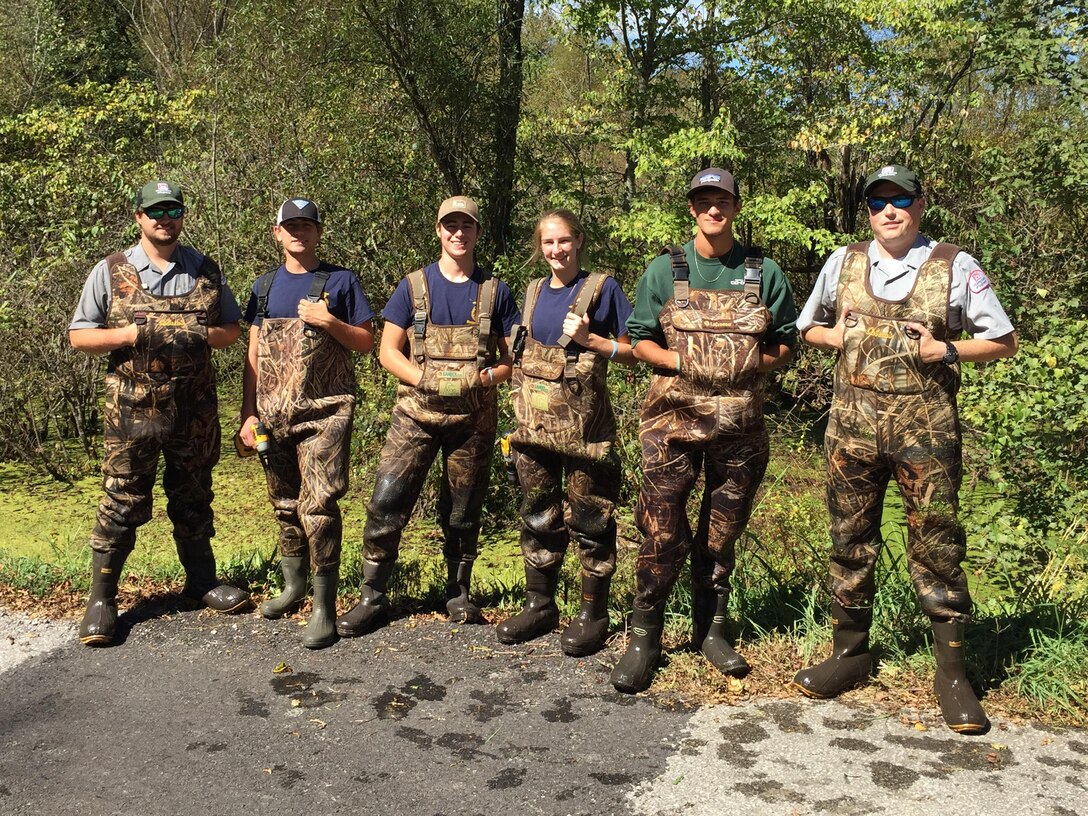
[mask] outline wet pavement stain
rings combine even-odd
[[[523,784],[526,773],[526,769],[522,768],[507,768],[491,779],[488,780],[486,784],[489,789],[496,790],[501,790],[519,787]]]
[[[467,712],[479,722],[487,722],[500,716],[511,707],[508,693],[501,691],[485,691],[475,690],[470,693],[470,697],[475,701],[468,706]]]
[[[300,781],[306,778],[303,772],[296,770],[287,770],[279,777],[277,781],[280,787],[284,789],[290,790]]]
[[[896,791],[905,790],[915,783],[920,777],[919,773],[900,765],[882,761],[877,761],[870,764],[871,777],[874,784],[887,790]]]
[[[247,692],[239,692],[238,696],[241,706],[238,711],[239,716],[255,716],[263,718],[268,718],[270,714],[269,706],[263,701],[255,698]]]
[[[578,795],[578,789],[574,788],[566,789],[556,794],[556,801],[567,801]]]
[[[526,683],[534,683],[546,681],[548,675],[546,671],[542,670],[538,670],[534,671],[524,671],[521,676]]]
[[[622,707],[628,707],[637,705],[639,701],[635,695],[624,694],[617,692],[613,692],[613,693],[605,695],[605,699]]]
[[[1038,763],[1054,768],[1061,767],[1066,767],[1082,771],[1088,767],[1085,763],[1079,760],[1068,760],[1047,756],[1040,756],[1035,758]]]
[[[841,748],[845,750],[869,753],[875,752],[878,748],[871,743],[860,739],[844,737],[830,739],[829,745],[834,747]]]
[[[386,720],[403,720],[417,704],[416,700],[398,692],[392,687],[388,687],[386,691],[372,701],[372,705],[377,713],[379,719]]]
[[[634,781],[634,777],[627,774],[619,773],[612,773],[596,772],[588,775],[601,784],[608,786],[617,786],[626,785]]]
[[[553,708],[543,711],[542,715],[544,719],[550,722],[556,722],[569,723],[578,719],[578,716],[573,713],[570,700],[566,699],[560,699],[553,702]]]
[[[189,743],[186,747],[185,751],[191,751],[200,748],[204,748],[206,753],[217,753],[226,750],[228,744],[224,743],[213,743],[209,744],[202,741]]]
[[[347,694],[340,692],[335,692],[315,686],[323,682],[321,676],[312,672],[297,672],[299,673],[275,675],[271,680],[270,684],[274,692],[282,696],[289,696],[298,701],[297,707],[304,708],[319,708],[331,702],[340,702],[347,699]]]
[[[1084,755],[1088,755],[1088,743],[1084,743],[1076,740],[1071,740],[1067,743],[1067,747],[1074,752]]]
[[[719,729],[725,745],[741,745],[757,743],[768,739],[770,735],[766,729],[753,722],[742,722],[736,725],[723,726]]]
[[[494,755],[480,750],[486,742],[484,738],[474,734],[450,732],[439,737],[435,744],[450,751],[459,758],[467,761],[482,757],[497,759]]]
[[[751,768],[755,765],[758,758],[757,753],[737,745],[720,744],[717,749],[717,755],[719,759],[732,765],[742,768]]]
[[[819,800],[812,803],[814,812],[831,816],[867,816],[878,812],[872,807],[853,798],[844,796],[833,799]]]
[[[394,732],[395,736],[406,740],[421,748],[428,749],[432,746],[433,738],[420,729],[402,726]]]
[[[733,784],[733,789],[747,796],[756,798],[768,804],[799,803],[804,801],[804,797],[800,792],[787,788],[780,782],[772,780],[765,781],[745,782]]]
[[[934,762],[929,765],[937,776],[946,775],[959,770],[994,772],[1017,765],[1010,750],[995,751],[989,743],[962,744],[956,743],[945,743],[939,762]]]
[[[802,708],[800,704],[793,702],[780,702],[763,705],[763,710],[783,733],[812,734],[812,728],[802,720]]]
[[[436,684],[429,676],[418,674],[405,683],[401,691],[421,701],[441,701],[446,697],[447,691],[446,687]]]
[[[890,735],[885,739],[890,743],[904,747],[936,753],[942,753],[946,750],[948,746],[947,742],[929,737],[920,737],[900,735]]]
[[[874,717],[861,714],[856,715],[848,718],[843,718],[823,717],[823,723],[824,727],[833,730],[855,731],[864,729],[869,725]]]
[[[707,741],[695,738],[689,738],[682,741],[681,746],[681,755],[686,756],[697,756],[701,753],[700,749],[707,746]]]

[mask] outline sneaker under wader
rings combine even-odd
[[[430,303],[423,269],[407,276],[414,309],[414,327],[409,331],[410,355],[424,372],[418,386],[400,385],[389,431],[381,452],[364,530],[364,559],[371,564],[391,564],[398,557],[400,538],[417,500],[432,461],[441,454],[443,467],[438,507],[444,538],[444,554],[450,571],[447,583],[447,610],[452,620],[467,623],[483,623],[483,616],[468,594],[472,563],[476,558],[483,502],[486,496],[496,435],[497,415],[496,388],[479,385],[479,373],[497,360],[497,340],[491,328],[498,283],[488,276],[478,285],[474,323],[450,326],[434,325],[430,319]],[[345,637],[370,631],[386,614],[372,620],[354,608],[338,620],[338,631]],[[366,618],[366,625],[357,625],[356,618]]]
[[[351,352],[323,330],[308,325],[300,318],[268,318],[267,301],[276,274],[275,270],[261,277],[257,285],[257,313],[261,318],[258,337],[257,382],[257,411],[269,434],[271,444],[266,469],[269,496],[280,528],[279,549],[286,577],[297,559],[308,560],[313,576],[324,576],[322,603],[339,575],[342,539],[342,519],[338,502],[347,490],[350,438],[357,386]],[[321,267],[315,274],[307,298],[313,302],[322,298],[330,271]],[[315,641],[326,646],[335,612],[335,603],[330,614],[322,610],[329,623]],[[290,600],[297,594],[297,580],[293,582]],[[274,612],[286,604],[276,604]]]
[[[521,642],[550,632],[559,620],[553,596],[569,541],[578,543],[583,575],[582,609],[560,640],[566,653],[580,656],[600,650],[608,628],[608,588],[616,560],[616,524],[613,516],[620,489],[620,466],[612,446],[616,437],[616,424],[607,388],[608,359],[580,347],[565,334],[555,346],[544,345],[533,337],[532,322],[538,295],[550,278],[541,278],[529,283],[523,316],[526,335],[524,351],[515,362],[512,385],[514,408],[518,426],[510,438],[523,496],[520,509],[522,521],[521,546],[526,565],[527,597],[525,609],[503,624],[497,636],[503,643]],[[607,276],[595,272],[585,277],[576,294],[571,311],[580,316],[587,314],[598,301]],[[546,577],[530,581],[536,574]]]

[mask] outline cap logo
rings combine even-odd
[[[171,192],[169,183],[164,182],[158,182],[156,185],[156,194],[168,194]]]
[[[297,208],[302,209],[312,203],[307,200],[303,199],[293,199],[292,202]]]
[[[880,170],[878,175],[881,177],[892,176],[896,175],[896,168],[893,166],[885,166]]]
[[[718,174],[705,174],[699,178],[699,184],[705,184],[713,182],[720,182],[722,177]]]

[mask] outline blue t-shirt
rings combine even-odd
[[[429,301],[430,314],[429,320],[432,324],[445,326],[474,324],[476,320],[475,308],[479,285],[483,274],[479,267],[475,267],[469,280],[456,283],[448,281],[440,271],[437,263],[433,263],[424,268]],[[492,316],[492,334],[508,337],[512,327],[520,321],[520,312],[507,285],[497,280],[495,305]],[[401,280],[382,312],[383,319],[407,330],[414,325],[414,309],[407,278]]]
[[[339,320],[350,325],[358,326],[374,318],[375,314],[361,287],[357,277],[353,271],[320,261],[318,268],[329,270],[330,275],[325,287],[325,299],[330,313]],[[311,287],[316,269],[300,274],[291,273],[282,265],[268,274],[275,276],[268,294],[267,315],[271,318],[298,318],[298,302],[306,298]],[[260,279],[254,283],[245,311],[244,320],[255,326],[259,326],[261,321],[257,314],[257,290]]]
[[[553,289],[550,277],[540,289],[532,316],[532,336],[538,343],[556,346],[562,334],[563,321],[574,305],[583,282],[589,273],[582,271],[569,285]],[[590,318],[589,332],[606,338],[620,336],[626,333],[626,322],[632,311],[632,306],[615,279],[610,276],[604,280],[598,302],[588,313]]]

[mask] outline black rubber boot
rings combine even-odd
[[[363,560],[363,581],[360,600],[351,610],[336,619],[336,632],[342,637],[356,637],[369,633],[388,622],[389,601],[386,592],[389,578],[395,566],[395,560],[376,562]]]
[[[524,642],[550,633],[559,623],[559,611],[554,599],[559,573],[558,567],[546,572],[537,569],[525,563],[526,583],[526,598],[523,610],[499,624],[496,628],[497,639],[503,644],[512,644]]]
[[[302,637],[303,646],[310,649],[320,649],[330,646],[337,641],[336,620],[336,601],[338,582],[338,573],[313,576],[313,610]]]
[[[661,654],[661,642],[664,614],[664,602],[650,609],[642,609],[635,606],[632,614],[628,646],[626,651],[612,672],[610,679],[613,685],[618,691],[626,693],[637,693],[649,688]]]
[[[292,613],[296,611],[305,597],[308,571],[308,558],[304,556],[282,556],[281,561],[281,570],[284,577],[284,588],[277,597],[264,601],[260,606],[260,612],[265,618],[276,619]]]
[[[582,573],[582,601],[580,611],[563,633],[560,640],[563,652],[569,656],[581,657],[596,653],[602,648],[609,629],[608,600],[611,576],[602,578]]]
[[[484,624],[485,620],[480,609],[471,598],[469,592],[473,562],[447,559],[446,608],[451,622],[461,624]]]
[[[934,636],[934,652],[936,660],[936,670],[934,688],[944,720],[950,729],[959,733],[970,734],[984,733],[989,728],[989,722],[966,676],[963,648],[964,627],[963,623],[932,621]]]
[[[241,611],[251,603],[250,595],[245,591],[221,582],[216,575],[215,559],[209,543],[188,546],[178,545],[179,558],[186,572],[186,581],[182,591],[183,595],[200,602],[212,610],[229,614]]]
[[[82,644],[90,646],[106,646],[112,644],[115,638],[118,615],[116,596],[121,571],[128,553],[115,550],[104,552],[92,550],[92,576],[91,591],[87,607],[79,628],[79,637]]]
[[[832,656],[816,665],[800,671],[794,678],[793,685],[808,696],[820,699],[832,698],[849,689],[866,682],[873,671],[868,639],[872,618],[872,607],[844,607],[834,600],[831,606],[834,626]]]
[[[720,594],[711,589],[698,588],[694,591],[692,599],[694,643],[709,662],[724,674],[740,678],[748,674],[751,668],[745,660],[729,643],[726,629],[727,623],[728,593]]]

